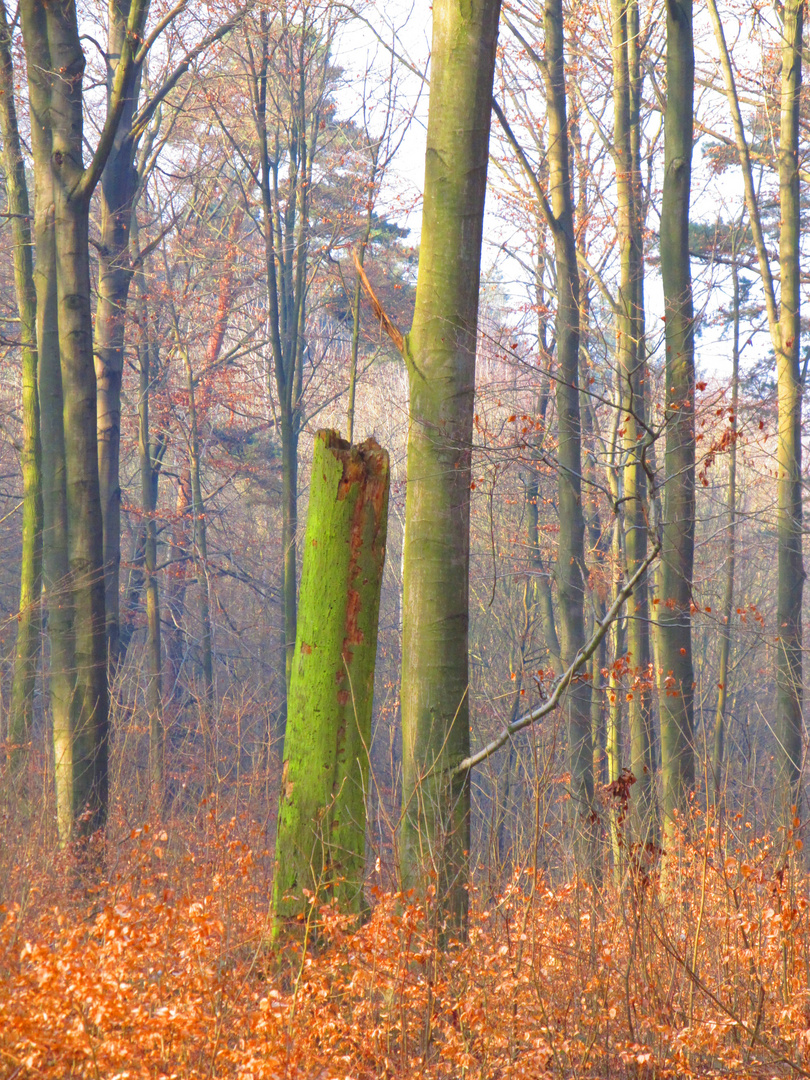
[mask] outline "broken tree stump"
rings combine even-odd
[[[342,911],[362,913],[365,852],[365,818],[379,606],[385,551],[389,481],[389,456],[373,439],[353,447],[334,431],[320,430],[315,439],[295,647],[290,683],[277,833],[274,890],[275,933],[285,920],[307,918],[313,896],[318,904],[336,899]]]

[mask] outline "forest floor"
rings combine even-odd
[[[279,1078],[483,1077],[765,1077],[810,1075],[810,944],[807,876],[741,820],[725,825],[720,839],[713,823],[697,818],[691,836],[645,872],[629,867],[620,888],[610,876],[598,891],[575,883],[552,885],[529,863],[514,870],[498,890],[482,883],[472,890],[469,939],[440,950],[436,914],[406,897],[372,887],[370,918],[358,929],[314,897],[311,923],[278,949],[272,948],[269,904],[272,863],[266,823],[211,795],[158,826],[131,827],[120,804],[112,813],[105,848],[94,857],[95,870],[77,870],[75,853],[55,853],[45,813],[21,830],[18,811],[1,810],[4,841],[0,885],[0,1076],[105,1079],[206,1077]]]

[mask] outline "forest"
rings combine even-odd
[[[804,233],[810,187],[810,98],[803,85],[805,0],[165,0],[0,0],[0,1077],[58,1080],[505,1078],[564,1080],[810,1077],[810,872],[804,850],[806,790],[803,398],[810,342],[801,302],[810,282]]]

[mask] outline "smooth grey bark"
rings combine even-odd
[[[424,892],[433,883],[441,910],[457,930],[467,925],[469,871],[469,776],[451,771],[469,752],[469,674],[468,661],[470,474],[479,281],[493,80],[500,0],[436,0],[433,9],[433,36],[422,233],[414,320],[406,344],[410,391],[403,599],[402,719],[403,729],[403,808],[399,847],[403,886]]]

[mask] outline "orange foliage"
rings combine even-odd
[[[269,946],[267,859],[260,829],[235,818],[220,826],[214,804],[206,820],[204,843],[177,823],[168,832],[138,829],[105,855],[110,868],[105,881],[70,881],[66,856],[37,887],[26,887],[22,868],[6,893],[20,897],[0,913],[0,1075],[7,1077],[167,1078],[172,1077],[306,1078],[449,1077],[639,1077],[780,1076],[810,1066],[810,1018],[807,879],[795,877],[763,840],[719,846],[707,828],[708,850],[684,843],[665,873],[665,885],[641,873],[620,891],[607,884],[599,898],[573,884],[550,888],[539,873],[518,872],[499,896],[475,894],[469,942],[439,950],[433,915],[400,896],[377,892],[370,921],[355,931],[331,908],[319,909],[317,948],[289,942],[279,956]]]

